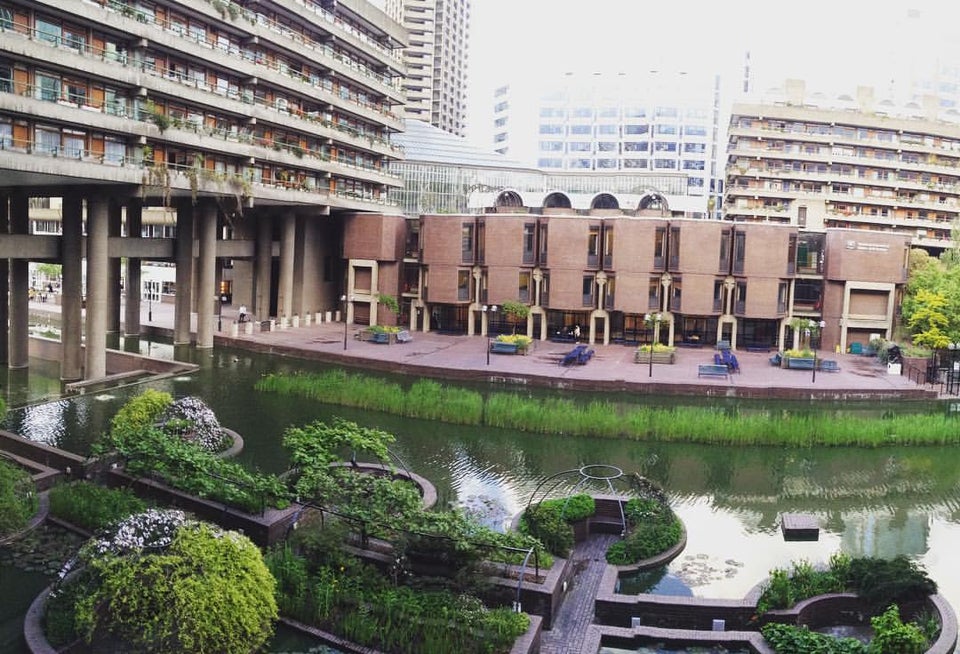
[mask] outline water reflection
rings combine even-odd
[[[960,544],[960,447],[819,448],[740,447],[653,443],[540,435],[406,419],[311,401],[254,392],[253,387],[259,377],[270,372],[325,369],[321,364],[221,348],[204,351],[177,348],[177,354],[203,367],[194,373],[148,384],[177,396],[199,395],[213,408],[224,425],[243,434],[247,446],[240,459],[253,468],[276,473],[287,468],[287,456],[280,444],[285,427],[339,416],[394,433],[398,439],[392,448],[412,469],[436,484],[442,506],[482,506],[495,519],[506,520],[524,508],[537,485],[552,474],[590,464],[608,464],[649,477],[665,488],[688,531],[688,549],[663,571],[664,578],[699,596],[740,597],[774,568],[802,558],[819,563],[840,549],[857,556],[910,555],[925,565],[951,603],[960,607],[960,578],[954,579],[951,556]],[[109,391],[110,398],[79,397],[11,411],[5,428],[80,453],[89,452],[89,445],[124,401],[144,388],[143,384]],[[813,513],[821,526],[820,540],[813,542],[784,542],[778,526],[781,512]],[[768,405],[720,400],[729,411],[776,411],[807,412],[835,410],[824,403]],[[859,416],[878,413],[876,405],[844,405],[841,411]],[[632,398],[626,394],[614,394],[615,401],[673,403],[673,398]],[[941,406],[910,404],[907,410],[942,410]],[[524,394],[541,395],[551,391],[523,389]],[[406,386],[414,379],[396,376]]]

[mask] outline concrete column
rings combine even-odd
[[[109,276],[108,270],[109,216],[108,200],[103,197],[87,197],[86,278],[86,303],[85,320],[86,332],[84,356],[84,379],[97,379],[106,376],[106,340],[109,292],[108,287]]]
[[[261,211],[257,219],[256,254],[254,269],[254,300],[252,308],[253,313],[260,321],[270,318],[270,294],[272,282],[272,253],[273,249],[272,234],[272,218]]]
[[[82,218],[83,214],[82,197],[77,192],[63,196],[62,213],[61,259],[62,267],[61,309],[61,341],[62,345],[61,376],[62,381],[76,381],[83,378],[82,332],[82,311],[81,300],[83,292],[82,271]]]
[[[9,260],[3,257],[0,261],[0,366],[7,365],[9,357],[9,331],[10,273]],[[9,233],[9,197],[5,195],[0,195],[0,236]]]
[[[200,204],[198,214],[199,252],[198,276],[199,280],[197,307],[197,348],[212,348],[214,339],[214,323],[219,296],[216,281],[216,245],[217,223],[217,205],[213,202],[204,201]]]
[[[140,258],[128,258],[126,263],[125,304],[125,311],[123,325],[123,334],[132,336],[139,335],[141,330],[140,318],[142,277],[141,279],[142,264]],[[142,201],[138,198],[130,198],[126,208],[126,216],[127,238],[134,239],[141,239],[142,229]]]
[[[296,215],[289,213],[281,217],[280,264],[279,269],[278,302],[277,312],[279,318],[291,318],[293,311],[293,300],[294,276],[296,252]]]
[[[120,334],[121,300],[121,262],[119,257],[112,258],[108,256],[107,271],[107,311],[106,326],[107,334],[116,335]],[[108,238],[119,238],[121,234],[123,207],[116,199],[111,198],[108,203]]]
[[[302,238],[298,240],[303,243],[303,256],[300,256],[298,247],[297,261],[302,263],[301,291],[297,296],[300,302],[299,306],[295,305],[294,309],[302,316],[319,311],[322,307],[320,300],[323,276],[321,252],[320,231],[318,227],[318,216],[309,215],[304,218],[302,226]]]
[[[9,306],[9,336],[8,367],[12,369],[25,368],[29,366],[29,262],[25,259],[12,259],[9,265],[9,279],[11,292]],[[29,234],[29,206],[28,197],[22,193],[14,193],[10,199],[10,234]]]
[[[194,217],[192,202],[188,199],[177,204],[177,230],[175,244],[175,263],[176,267],[175,278],[176,289],[175,300],[174,327],[174,345],[190,344],[191,338],[191,296],[193,272],[193,251]]]

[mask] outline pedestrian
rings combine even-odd
[[[580,338],[581,333],[580,328],[578,323],[574,327],[573,331],[574,339],[578,342]]]
[[[242,323],[246,321],[247,308],[246,308],[245,304],[241,304],[238,310],[238,323]]]
[[[52,283],[48,283],[47,286],[47,293],[51,295],[54,293],[54,289],[53,288]]]

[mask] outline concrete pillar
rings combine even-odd
[[[257,221],[257,233],[255,250],[256,254],[254,269],[254,300],[251,312],[260,320],[267,320],[270,316],[270,296],[272,281],[272,253],[273,249],[272,234],[272,217],[261,211]]]
[[[142,288],[142,264],[140,258],[128,258],[126,262],[125,282],[125,311],[123,323],[123,333],[130,336],[139,335],[141,330],[140,317]],[[127,238],[134,239],[141,239],[142,227],[142,201],[138,198],[130,198],[126,208],[126,218]]]
[[[85,319],[86,333],[84,353],[84,379],[97,379],[106,376],[106,340],[109,290],[108,285],[109,201],[104,197],[87,197],[86,279],[86,302]]]
[[[214,339],[214,322],[219,302],[219,295],[216,283],[216,245],[217,223],[217,205],[211,201],[203,201],[198,208],[199,259],[198,268],[199,282],[197,300],[197,348],[212,348]]]
[[[10,295],[9,290],[10,274],[9,260],[3,257],[0,261],[0,366],[7,365],[9,357],[9,307]],[[5,195],[0,195],[0,236],[9,233],[9,197]]]
[[[293,296],[296,250],[296,215],[288,213],[281,218],[280,263],[279,269],[278,302],[277,312],[280,319],[292,317],[293,309]]]
[[[8,367],[12,369],[25,368],[29,366],[29,262],[25,259],[12,259],[9,265],[9,279],[11,292],[9,306],[9,312]],[[28,197],[22,193],[14,193],[10,199],[10,234],[29,234],[29,206]]]
[[[82,196],[76,193],[71,193],[63,196],[62,213],[61,259],[62,267],[61,310],[61,379],[68,382],[83,379],[82,330],[82,305],[81,300],[83,292],[82,271],[82,221],[83,213]]]
[[[175,244],[175,263],[176,267],[175,278],[176,289],[175,298],[174,329],[174,345],[190,344],[191,338],[191,295],[193,275],[194,209],[190,198],[177,203],[177,230]]]
[[[106,330],[108,335],[116,335],[120,334],[121,302],[121,261],[119,257],[108,257],[107,270],[107,305]],[[121,233],[123,208],[119,201],[111,197],[108,203],[108,238],[113,239],[120,239]]]

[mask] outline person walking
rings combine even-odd
[[[238,311],[238,323],[244,323],[247,318],[247,309],[245,304],[240,304]]]

